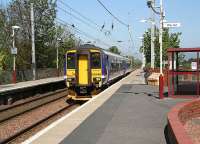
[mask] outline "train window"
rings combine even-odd
[[[94,53],[91,53],[91,68],[95,68],[93,69],[97,68],[101,68],[101,62],[100,53],[96,53],[98,52]]]
[[[75,69],[75,54],[73,53],[68,53],[67,56],[67,68],[70,69]]]

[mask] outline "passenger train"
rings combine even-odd
[[[123,76],[130,72],[131,72],[131,60],[127,58],[120,55],[115,54],[103,49],[97,47],[92,45],[83,45],[79,47],[70,49],[66,52],[65,71],[65,78],[67,87],[71,93],[73,90],[73,94],[71,94],[68,96],[74,100],[89,100],[92,96],[92,92],[105,86],[115,79]]]

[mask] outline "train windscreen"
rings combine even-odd
[[[91,68],[96,69],[102,68],[101,67],[101,60],[100,53],[96,52],[95,53],[91,53]]]
[[[70,69],[75,69],[75,54],[73,53],[68,53],[67,56],[67,68]]]

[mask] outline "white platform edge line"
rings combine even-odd
[[[63,77],[60,77],[56,78],[51,78],[43,79],[32,81],[20,82],[13,85],[12,84],[12,88],[11,86],[7,87],[0,88],[0,93],[11,91],[19,89],[22,89],[32,87],[39,85],[45,85],[43,84],[53,83],[61,81],[65,80],[64,79]],[[1,85],[4,86],[6,85]],[[33,82],[35,83],[32,83]]]
[[[73,114],[77,112],[78,111],[92,102],[96,99],[101,95],[107,92],[108,90],[109,92],[109,88],[107,89],[101,93],[94,97],[90,100],[81,106],[74,110],[68,114],[62,117],[56,121],[51,124],[47,127],[43,129],[28,139],[21,143],[24,144],[31,144],[31,142],[32,142],[44,134],[48,131],[53,128],[57,125],[61,123],[63,121],[69,117]],[[128,77],[129,76],[127,76],[111,86],[110,88],[111,88],[119,84],[125,79]]]

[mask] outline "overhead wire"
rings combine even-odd
[[[58,2],[72,11],[78,15],[83,19],[88,22],[86,23],[89,25],[93,24],[95,27],[96,28],[98,28],[95,30],[101,31],[105,32],[103,33],[109,32],[111,31],[104,29],[106,30],[102,30],[102,26],[101,26],[89,18],[85,16],[78,11],[73,8],[67,4],[62,1],[63,0],[58,0]],[[75,15],[68,12],[66,13],[71,15],[72,16],[76,18],[74,19],[77,19],[77,15],[76,17]],[[78,18],[79,20],[80,22],[80,18]],[[89,21],[90,24],[88,24]],[[83,21],[82,19],[81,21]]]
[[[63,0],[58,0],[58,2],[59,2],[70,9],[75,13],[82,17],[84,19],[90,22],[98,27],[102,27],[95,22],[82,14],[67,4],[62,1]]]
[[[120,23],[125,26],[128,27],[129,25],[124,22],[117,17],[109,10],[108,9],[100,0],[97,0],[98,2],[109,14]]]
[[[73,14],[69,12],[65,9],[59,6],[57,6],[59,9],[60,10],[71,16],[72,16],[79,21],[83,23],[91,28],[96,29],[94,30],[100,31],[98,30],[103,31],[99,29],[101,29],[101,26],[99,25],[95,22],[82,14],[67,4],[62,1],[63,0],[58,0],[58,2],[66,7],[72,11],[80,16],[81,18],[80,18]],[[109,37],[109,39],[113,42],[118,45],[117,41],[115,40],[114,39],[111,35],[111,32],[108,30],[103,30],[105,37]],[[80,19],[83,18],[84,20]],[[95,26],[90,25],[92,24]],[[88,23],[89,21],[91,23]],[[108,33],[110,34],[105,34]],[[84,21],[85,19],[86,21]],[[86,22],[87,20],[88,22]]]
[[[92,36],[89,34],[77,28],[77,27],[70,24],[65,21],[61,20],[63,19],[55,18],[58,20],[60,20],[58,21],[56,21],[59,23],[63,25],[68,26],[72,28],[74,29],[72,30],[74,30],[78,33],[85,36],[86,37],[92,39],[96,42],[100,42],[100,43],[109,47],[112,47],[110,45],[104,42],[99,39],[94,37],[95,36]],[[58,22],[60,21],[61,21],[62,22]]]
[[[76,16],[64,9],[64,8],[57,6],[59,9],[60,10],[61,10],[67,14],[74,17],[74,18],[88,26],[92,28],[97,29],[91,25],[89,24],[91,23],[88,23]]]
[[[95,36],[92,36],[89,34],[81,30],[76,27],[74,27],[70,24],[65,21],[61,20],[63,19],[57,18],[56,18],[58,23],[59,23],[65,26],[70,26],[72,28],[78,33],[85,36],[86,37],[92,39],[97,42],[101,42],[100,43],[109,47],[110,47],[110,45],[104,42],[99,39],[94,37]]]
[[[130,26],[131,25],[127,24],[121,20],[110,11],[100,0],[97,0],[97,1],[110,15],[121,24],[125,26],[126,27],[127,27],[130,40],[132,44],[133,47],[134,45],[134,43],[132,35],[130,28]]]

